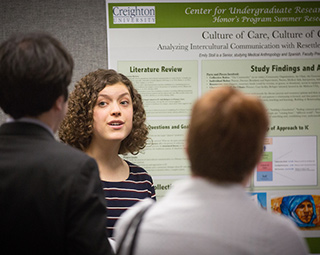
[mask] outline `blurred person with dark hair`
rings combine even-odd
[[[106,213],[105,203],[96,162],[84,153],[71,147],[56,141],[54,136],[67,110],[68,89],[72,76],[74,62],[71,55],[59,41],[46,33],[39,32],[14,35],[0,45],[0,107],[11,117],[0,128],[0,213],[1,249],[9,254],[22,254],[26,252],[33,254],[82,254],[99,255],[113,254],[104,228]]]
[[[210,90],[195,102],[193,107],[186,142],[186,151],[189,158],[191,170],[191,178],[175,182],[164,198],[148,209],[144,215],[136,236],[136,245],[133,253],[141,255],[148,254],[157,255],[168,254],[172,255],[189,254],[205,255],[218,254],[253,254],[275,255],[290,254],[300,255],[307,254],[307,248],[296,227],[290,220],[282,216],[274,215],[259,207],[252,201],[244,188],[252,176],[255,167],[260,160],[263,152],[264,140],[268,129],[269,119],[265,107],[259,98],[251,95],[247,95],[229,86],[224,86]],[[123,238],[129,225],[151,201],[146,200],[134,206],[130,211],[125,213],[116,226],[116,239],[119,255],[126,254],[127,246],[121,246]]]

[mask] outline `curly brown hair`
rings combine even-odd
[[[133,86],[132,82],[124,75],[111,69],[99,69],[88,74],[76,83],[74,91],[70,94],[68,106],[68,111],[60,126],[59,133],[59,137],[63,142],[81,150],[85,151],[91,143],[93,131],[93,109],[97,100],[99,92],[109,85],[113,85],[119,82],[123,83],[129,89],[133,104],[133,124],[132,131],[121,143],[118,154],[128,154],[126,153],[138,154],[140,150],[144,148],[146,144],[148,132],[147,125],[145,124],[146,116],[141,96]]]

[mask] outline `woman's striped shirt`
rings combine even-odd
[[[129,177],[124,181],[118,182],[114,182],[102,181],[102,184],[107,205],[107,226],[108,236],[111,237],[113,236],[114,225],[119,218],[122,213],[130,207],[139,201],[145,198],[152,198],[156,201],[156,196],[152,178],[144,169],[127,161],[126,161],[129,166],[130,172]]]

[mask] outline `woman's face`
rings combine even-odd
[[[117,141],[121,142],[123,140],[129,135],[132,129],[133,113],[133,108],[131,96],[129,91],[123,83],[120,82],[113,85],[107,85],[98,95],[97,101],[94,107],[93,118],[93,135],[95,139],[99,139]]]
[[[295,211],[300,220],[305,223],[309,223],[311,221],[313,214],[313,206],[311,202],[307,200],[298,205],[297,209]]]

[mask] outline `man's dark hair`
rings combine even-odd
[[[60,42],[49,34],[38,32],[37,33],[17,34],[11,37],[0,45],[0,106],[4,112],[16,119],[26,116],[37,116],[49,110],[59,96],[64,95],[66,101],[68,97],[68,87],[71,81],[73,69],[73,61],[72,57]]]

